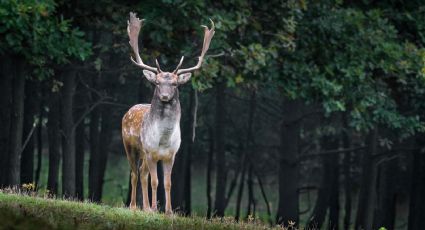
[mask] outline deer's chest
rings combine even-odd
[[[149,156],[158,160],[171,159],[178,150],[180,146],[181,139],[180,134],[180,126],[178,121],[164,120],[160,121],[155,121],[146,126],[143,131],[141,140],[145,151]]]

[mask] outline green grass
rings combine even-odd
[[[127,198],[129,178],[129,166],[125,154],[109,153],[108,158],[103,186],[102,203],[112,206],[123,206]],[[207,209],[206,186],[206,176],[205,167],[197,167],[193,164],[191,181],[192,209],[192,214],[199,216],[205,216]],[[268,181],[264,181],[265,190],[267,194],[272,213],[272,219],[274,218],[277,207],[276,203],[278,192],[277,184],[269,184]],[[260,192],[259,187],[255,185],[254,193],[257,201],[256,208],[256,217],[261,219],[266,223],[268,219],[266,207]],[[42,160],[42,167],[40,179],[38,186],[38,190],[42,195],[46,190],[48,171],[48,155],[44,154]],[[88,194],[89,153],[86,151],[84,163],[84,197],[87,198]],[[230,216],[235,214],[237,193],[237,187],[232,196],[226,209],[225,214]],[[242,199],[241,214],[242,218],[246,216],[246,206],[248,194],[245,190]],[[214,198],[215,194],[215,183],[214,178],[215,172],[213,172],[211,196]],[[61,194],[61,170],[59,170],[58,185],[59,190],[57,194]],[[229,178],[228,185],[231,183]],[[233,174],[228,177],[232,178]]]
[[[200,217],[182,217],[178,215],[167,216],[159,213],[151,213],[140,211],[132,211],[124,207],[114,207],[85,202],[79,202],[73,201],[30,196],[22,194],[13,194],[0,191],[0,229],[268,229],[268,227],[259,223],[251,222],[235,223],[231,217],[220,219],[214,219],[210,220]]]

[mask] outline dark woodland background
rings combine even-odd
[[[33,183],[40,193],[47,192],[57,196],[120,205],[128,201],[129,168],[125,155],[120,134],[122,116],[133,104],[150,102],[153,87],[143,77],[141,69],[131,64],[126,28],[129,12],[133,11],[146,21],[139,38],[141,56],[150,66],[157,57],[163,69],[173,70],[182,54],[187,56],[183,68],[194,65],[202,45],[203,31],[200,24],[209,24],[209,17],[216,23],[216,33],[202,69],[194,74],[190,83],[180,88],[182,107],[182,145],[177,155],[172,178],[173,207],[182,213],[206,216],[234,216],[237,220],[258,218],[272,224],[293,222],[301,227],[336,229],[422,229],[425,217],[425,3],[420,0],[385,0],[377,1],[323,0],[319,1],[293,0],[248,1],[238,0],[212,1],[194,0],[98,1],[0,0],[0,186],[7,187]],[[161,186],[159,192],[160,205],[164,204]]]

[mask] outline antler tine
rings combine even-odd
[[[162,71],[160,68],[160,67],[159,63],[157,59],[155,59],[155,61],[157,68],[158,72],[161,73]]]
[[[194,71],[195,70],[200,69],[201,66],[205,55],[209,47],[211,40],[215,33],[215,27],[214,22],[210,19],[212,26],[210,30],[207,26],[202,25],[205,29],[204,34],[203,49],[202,47],[201,55],[199,56],[197,65],[191,68],[177,70],[177,74],[180,74]],[[180,67],[181,64],[180,63],[178,67]]]
[[[137,18],[136,13],[130,12],[130,18],[128,21],[128,25],[127,30],[129,38],[129,43],[134,53],[136,59],[135,61],[131,55],[131,61],[138,66],[144,69],[150,70],[151,71],[158,72],[157,68],[152,67],[147,65],[143,63],[142,59],[140,58],[138,44],[138,39],[140,30],[143,24],[144,19],[140,20],[141,19]]]
[[[184,56],[182,56],[179,63],[176,68],[173,72],[173,74],[176,74],[179,69],[181,66],[183,62],[184,58]]]

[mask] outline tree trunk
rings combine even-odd
[[[284,119],[281,126],[280,137],[281,143],[280,152],[278,181],[279,185],[279,195],[278,208],[276,216],[276,222],[279,224],[286,224],[290,221],[294,221],[297,225],[299,222],[299,204],[298,189],[299,165],[297,161],[299,132],[300,122],[300,113],[302,102],[298,100],[293,101],[288,101],[284,102],[283,107],[285,110]]]
[[[330,195],[330,191],[329,182],[331,174],[330,169],[330,164],[328,157],[330,156],[324,156],[322,157],[323,167],[322,181],[319,188],[317,197],[314,209],[312,214],[307,225],[307,229],[320,229],[324,223],[327,212],[329,201]]]
[[[186,151],[187,151],[185,158],[184,171],[185,169],[184,176],[184,194],[183,198],[184,202],[183,209],[185,215],[190,215],[191,211],[191,180],[192,154],[195,149],[195,141],[196,115],[198,102],[197,93],[192,87],[190,90],[189,115],[188,124],[189,122],[187,133],[187,137],[184,139],[187,139]]]
[[[322,180],[319,190],[314,210],[308,224],[308,228],[320,229],[324,223],[328,208],[329,210],[329,220],[328,229],[338,229],[339,213],[339,154],[333,154],[331,155],[326,155],[322,157],[322,165],[323,169]],[[338,148],[338,140],[335,136],[325,135],[322,139],[323,150],[330,150]]]
[[[62,194],[66,197],[75,197],[75,193],[76,189],[75,184],[76,178],[75,171],[75,132],[73,116],[73,109],[74,103],[73,98],[75,93],[76,83],[76,72],[72,70],[69,70],[63,74],[63,88],[61,92],[61,115],[62,143],[62,153],[63,157],[62,172]]]
[[[98,154],[95,155],[93,159],[90,159],[91,163],[92,180],[90,183],[91,187],[89,189],[91,195],[91,199],[96,202],[100,202],[102,197],[104,178],[109,148],[109,143],[111,142],[112,132],[111,126],[112,120],[112,114],[110,110],[107,106],[103,106],[101,116],[102,117],[101,122],[101,130],[99,138],[102,144],[100,144]]]
[[[209,135],[209,144],[208,159],[206,172],[207,182],[206,188],[207,202],[207,218],[211,218],[212,206],[211,187],[211,175],[213,168],[213,161],[214,145],[215,147],[214,141],[213,132],[211,127],[208,127]]]
[[[374,224],[374,229],[379,229],[380,227],[384,227],[387,229],[394,229],[395,225],[396,198],[396,191],[395,187],[397,183],[396,179],[398,173],[397,166],[397,162],[394,160],[385,162],[378,166],[379,167],[378,192],[377,191],[378,196],[377,203],[378,203],[375,215]]]
[[[188,211],[186,204],[186,196],[189,196],[189,200],[190,198],[190,180],[190,175],[187,174],[190,173],[191,161],[190,157],[192,145],[191,134],[190,136],[191,131],[192,115],[184,115],[187,110],[183,110],[182,129],[182,143],[174,164],[172,176],[173,191],[172,195],[173,207],[178,209],[187,215]],[[189,114],[192,110],[193,104],[192,92],[190,93]]]
[[[85,124],[81,124],[77,127],[76,132],[76,160],[75,158],[76,164],[76,198],[80,200],[84,200],[84,166],[85,152],[84,154],[85,148]]]
[[[423,134],[416,139],[417,144],[420,148],[413,153],[413,168],[411,177],[412,181],[410,191],[409,218],[408,216],[408,230],[414,230],[423,229],[423,222],[425,219],[425,196],[424,198],[425,190],[425,154],[421,150],[423,147],[425,142],[425,138]]]
[[[95,108],[92,112],[91,114],[90,125],[90,150],[89,173],[89,177],[88,190],[89,194],[88,196],[90,200],[95,201],[96,191],[97,182],[96,181],[96,171],[98,171],[96,168],[98,163],[96,161],[98,157],[99,153],[99,128],[100,114],[99,109]]]
[[[252,160],[252,153],[254,149],[253,126],[256,108],[256,92],[254,89],[251,93],[250,99],[250,103],[248,121],[248,130],[246,140],[246,152],[248,159],[248,177],[247,181],[248,193],[247,218],[249,218],[249,216],[255,217],[255,209],[256,203],[254,195],[253,177],[253,173],[254,167]]]
[[[256,173],[257,178],[261,193],[263,197],[265,204],[267,208],[267,210],[268,218],[267,218],[270,225],[271,227],[272,225],[272,218],[270,206],[268,199],[266,195],[262,181],[260,176]]]
[[[80,200],[84,200],[84,172],[85,150],[85,130],[86,126],[83,118],[83,120],[77,125],[75,133],[76,137],[76,157],[75,161],[76,167],[75,165],[76,173],[76,198]],[[86,103],[87,99],[85,94],[84,87],[80,84],[78,84],[77,89],[76,97],[75,98],[76,102],[75,111],[75,121],[77,122],[83,115],[86,109]]]
[[[343,165],[344,184],[345,200],[344,207],[345,213],[344,220],[343,225],[344,223],[344,230],[349,230],[351,224],[352,198],[352,188],[351,165],[351,156],[352,152],[347,152],[344,154]],[[349,128],[348,126],[347,113],[344,113],[344,121],[343,119],[344,126],[346,130],[343,135],[343,145],[345,149],[347,149],[352,148],[351,139]]]
[[[58,185],[59,167],[61,155],[60,150],[61,143],[60,128],[60,97],[59,92],[51,92],[49,99],[49,108],[47,128],[48,134],[49,159],[48,178],[47,189],[53,194],[58,194]]]
[[[242,164],[242,170],[239,185],[237,197],[236,204],[236,210],[235,217],[236,221],[239,221],[240,215],[240,211],[241,203],[243,195],[244,187],[245,183],[246,165],[246,161],[245,157],[243,157]]]
[[[242,162],[238,164],[238,167],[234,169],[234,175],[232,180],[229,184],[229,188],[227,191],[226,200],[224,206],[226,208],[229,203],[229,202],[232,197],[233,193],[235,190],[236,186],[238,183],[239,175],[241,171],[241,168],[243,168],[243,164],[244,160],[242,160]],[[243,150],[242,144],[239,144],[239,147],[238,147],[240,155],[243,158],[247,157],[246,156],[243,152],[244,148]]]
[[[345,178],[344,182],[345,200],[344,207],[345,213],[344,220],[343,225],[344,223],[344,229],[346,230],[350,229],[351,221],[351,215],[352,207],[351,209],[352,203],[352,197],[351,193],[352,187],[351,172],[350,168],[351,164],[351,152],[346,152],[344,158],[344,163],[343,161],[344,167],[344,172]]]
[[[37,141],[37,165],[35,175],[35,182],[38,188],[42,166],[43,143],[43,118],[44,114],[43,101],[43,91],[42,89],[40,97],[39,110],[39,125],[37,129],[37,133],[36,137]]]
[[[185,180],[184,193],[184,206],[183,210],[185,215],[190,215],[191,211],[191,171],[192,153],[194,148],[193,144],[189,144],[191,145],[188,147],[187,157],[186,155],[185,172],[185,177],[184,182]]]
[[[339,174],[340,176],[339,169],[339,156],[338,154],[334,154],[330,156],[329,155],[330,166],[329,164],[330,170],[330,178],[329,180],[330,182],[328,186],[330,186],[329,203],[329,229],[336,230],[340,229],[339,228],[339,208],[340,210],[339,203]],[[337,146],[336,144],[335,147]]]
[[[227,176],[226,164],[225,153],[225,134],[224,130],[225,122],[225,82],[219,82],[216,87],[216,118],[215,123],[216,131],[215,129],[216,159],[216,183],[215,206],[215,215],[220,217],[224,216],[225,206],[225,196]]]
[[[187,146],[188,139],[186,135],[183,135],[187,132],[182,132],[182,143],[179,151],[176,156],[173,168],[172,177],[172,192],[171,194],[172,198],[172,202],[173,208],[184,211],[184,207],[185,173],[185,167],[187,151],[186,144]],[[188,119],[183,119],[183,123],[182,126],[184,131],[188,130],[187,129],[188,123]]]
[[[251,215],[251,217],[255,217],[255,199],[254,195],[253,178],[253,166],[250,161],[248,171],[247,187],[248,189],[248,194],[247,213],[247,220]]]
[[[27,143],[25,147],[22,152],[21,161],[21,180],[20,178],[22,184],[26,183],[30,183],[34,182],[34,161],[35,141],[36,139],[34,134],[32,131],[34,128],[37,118],[35,117],[39,115],[38,95],[39,87],[39,80],[27,80],[25,88],[25,104],[24,125],[24,129],[23,133],[25,139],[29,138]]]
[[[88,198],[93,201],[95,201],[96,195],[96,189],[97,185],[96,176],[98,162],[97,161],[99,153],[100,139],[99,140],[100,129],[99,125],[100,121],[100,109],[97,107],[92,110],[90,115],[89,136],[90,157],[89,164],[88,192]],[[100,82],[100,76],[93,76],[91,87],[96,90],[100,88],[99,86]],[[96,103],[99,99],[97,93],[91,92],[91,102],[92,104]]]
[[[10,64],[6,61],[0,63],[1,67],[0,74],[0,108],[1,106],[0,115],[0,126],[1,130],[0,135],[0,188],[7,185],[8,168],[9,156],[9,140],[11,116],[12,96],[12,77],[14,73],[10,71],[9,65]],[[2,60],[8,60],[8,58],[2,58]]]
[[[377,174],[374,160],[374,156],[377,152],[377,138],[378,136],[377,129],[372,130],[368,138],[368,148],[365,153],[363,159],[363,167],[361,187],[359,196],[355,230],[356,229],[372,229],[373,225],[373,215],[375,210],[376,202],[376,180]]]
[[[13,95],[12,102],[12,111],[10,127],[10,138],[9,142],[10,147],[9,152],[9,169],[8,184],[12,186],[20,186],[20,169],[22,145],[23,131],[24,107],[25,85],[25,79],[26,75],[24,71],[26,67],[18,61],[18,62],[10,67],[14,69],[12,95]]]
[[[90,131],[90,151],[89,174],[89,199],[95,202],[100,202],[102,194],[102,190],[104,179],[104,171],[106,167],[107,156],[109,149],[109,144],[111,140],[111,129],[110,124],[112,117],[111,110],[107,111],[107,106],[103,106],[100,108],[96,108],[91,112]],[[93,76],[92,84],[92,88],[104,95],[108,95],[109,91],[113,85],[108,82],[114,76],[109,71],[109,74],[105,74],[109,67],[116,64],[116,56],[111,52],[102,53],[102,63],[106,64],[101,66],[102,68],[98,70],[98,76]],[[112,45],[113,41],[113,37],[112,34],[106,31],[99,31],[99,42],[106,45]],[[92,93],[91,98],[91,103],[95,103],[101,99],[97,93]]]

